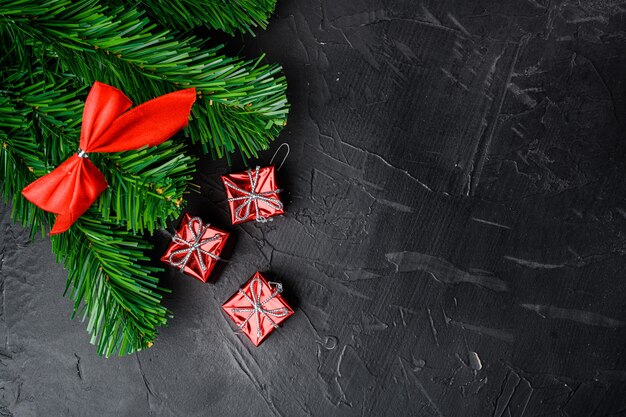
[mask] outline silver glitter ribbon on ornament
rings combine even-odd
[[[248,218],[250,214],[252,204],[254,204],[256,217],[256,222],[266,223],[269,219],[260,215],[258,204],[258,201],[263,201],[273,208],[279,210],[283,208],[283,204],[278,198],[268,197],[268,195],[280,193],[280,189],[257,193],[256,188],[258,183],[260,166],[255,167],[254,177],[250,168],[247,172],[251,185],[251,192],[238,187],[229,180],[224,182],[226,186],[244,195],[242,196],[228,198],[229,202],[245,200],[235,211],[235,217],[237,221],[242,221]]]
[[[177,250],[170,254],[169,258],[169,262],[172,266],[179,267],[181,271],[185,268],[189,260],[193,253],[197,253],[197,258],[202,271],[206,271],[207,268],[203,260],[202,253],[216,260],[220,260],[219,256],[216,255],[203,249],[202,246],[213,241],[219,240],[221,236],[219,233],[209,238],[202,239],[202,237],[211,224],[204,225],[200,217],[194,217],[189,220],[187,226],[193,239],[187,241],[177,234],[172,237],[172,241],[177,244],[182,245],[187,247],[183,249]],[[182,254],[186,255],[179,261],[174,261],[174,257]],[[199,232],[197,235],[194,229],[194,223],[199,223]]]
[[[282,292],[282,284],[278,283],[275,283],[275,291],[269,296],[265,300],[261,300],[261,296],[263,287],[263,283],[259,277],[254,277],[250,283],[249,287],[252,298],[247,295],[242,289],[239,289],[239,293],[244,296],[247,301],[252,305],[252,307],[232,308],[230,309],[234,312],[251,312],[239,326],[239,330],[243,328],[254,315],[256,317],[257,327],[257,337],[261,338],[262,336],[260,323],[261,315],[267,318],[274,328],[278,328],[279,327],[270,316],[278,317],[278,318],[287,316],[289,314],[289,310],[285,307],[274,309],[267,309],[263,306]],[[254,287],[255,283],[257,287],[256,292]]]

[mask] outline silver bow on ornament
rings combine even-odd
[[[263,306],[282,292],[282,284],[278,283],[275,283],[275,291],[269,296],[265,300],[261,300],[261,296],[263,287],[263,283],[259,277],[256,277],[251,280],[249,287],[252,298],[247,295],[242,289],[239,289],[239,293],[244,296],[247,301],[252,305],[251,307],[231,308],[232,312],[251,312],[239,326],[239,330],[243,328],[254,315],[256,317],[257,327],[257,337],[261,338],[262,336],[260,323],[261,315],[268,319],[274,328],[278,328],[279,327],[269,315],[279,318],[287,316],[290,312],[287,307],[282,307],[275,309],[267,309]],[[255,283],[256,285],[256,292],[255,289]]]
[[[260,215],[258,204],[258,201],[262,201],[266,203],[274,209],[279,210],[283,208],[283,204],[278,198],[268,197],[268,195],[280,193],[280,189],[262,192],[256,192],[259,176],[260,166],[257,166],[253,177],[251,168],[247,172],[251,185],[251,191],[244,190],[229,181],[225,181],[226,186],[244,195],[242,196],[228,198],[229,202],[245,200],[235,211],[235,217],[237,221],[242,221],[248,218],[250,214],[252,204],[254,204],[256,217],[256,221],[264,223],[268,221],[268,218]]]
[[[172,266],[179,267],[181,271],[185,268],[192,254],[196,253],[198,261],[202,271],[206,271],[207,268],[203,260],[202,253],[216,260],[220,260],[219,256],[202,249],[202,246],[213,241],[219,240],[221,236],[219,233],[209,238],[202,239],[202,237],[211,224],[204,225],[201,218],[197,217],[192,217],[187,224],[192,238],[188,241],[184,239],[177,233],[172,237],[172,241],[180,245],[186,246],[188,247],[172,252],[169,257],[169,261]],[[180,261],[174,261],[175,256],[185,254],[185,255]],[[199,232],[196,234],[194,223],[198,223]]]

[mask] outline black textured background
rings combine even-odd
[[[47,238],[29,241],[24,230],[11,224],[7,207],[0,208],[1,223],[0,416],[389,416],[590,417],[626,415],[626,316],[624,267],[626,263],[625,2],[610,0],[386,1],[364,0],[281,0],[268,31],[244,40],[246,55],[266,51],[269,60],[285,66],[292,109],[287,128],[259,163],[267,163],[280,141],[291,144],[291,154],[279,175],[288,213],[270,224],[230,227],[219,175],[227,171],[226,164],[203,159],[197,179],[203,195],[193,196],[188,210],[234,233],[236,244],[215,285],[205,284],[169,271],[163,282],[175,291],[165,302],[175,315],[153,348],[127,358],[98,358],[81,321],[70,321],[71,303],[61,297],[67,275],[54,261]],[[296,314],[258,348],[234,332],[219,307],[257,269],[283,281]],[[165,234],[160,234],[155,259],[166,245]]]

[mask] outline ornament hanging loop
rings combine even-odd
[[[285,155],[282,161],[278,167],[277,170],[278,172],[284,164],[290,152],[290,147],[288,143],[284,142],[279,146],[274,154],[271,159],[269,164],[272,165],[274,160],[279,152],[283,146],[285,146],[287,150]]]

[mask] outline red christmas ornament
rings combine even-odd
[[[179,269],[189,275],[201,281],[206,283],[211,273],[217,262],[229,235],[228,233],[212,227],[208,224],[204,225],[202,221],[199,217],[192,217],[186,213],[178,230],[172,238],[172,242],[161,259],[164,262]]]
[[[283,205],[278,196],[279,190],[276,185],[274,166],[262,167],[257,166],[254,170],[250,169],[246,171],[222,176],[222,180],[227,194],[231,215],[232,224],[237,224],[253,220],[260,222],[267,222],[270,217],[277,216],[284,213]]]
[[[227,301],[222,306],[225,312],[241,330],[245,333],[256,347],[272,332],[294,312],[281,296],[282,288],[281,283],[268,283],[260,273],[256,272],[254,276]],[[274,284],[273,288],[270,284]]]
[[[137,149],[146,146],[155,146],[165,141],[187,124],[191,107],[196,97],[195,88],[189,88],[155,98],[128,111],[132,103],[121,91],[113,87],[96,81],[89,93],[85,104],[78,152],[72,156],[50,173],[42,177],[25,187],[22,192],[25,198],[44,210],[58,215],[50,234],[57,234],[66,231],[93,203],[108,186],[104,176],[88,158],[89,153],[100,152],[116,152]]]

